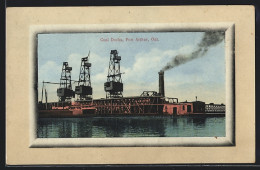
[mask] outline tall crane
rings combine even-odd
[[[89,60],[90,52],[89,52],[88,56],[81,59],[81,62],[80,71],[78,84],[75,88],[75,92],[77,95],[78,96],[77,101],[91,101],[92,99],[92,91],[90,75],[90,71],[91,63],[89,63]]]
[[[108,71],[107,82],[104,83],[104,89],[106,93],[106,98],[118,98],[123,97],[123,85],[121,77],[120,66],[121,56],[118,56],[118,54],[117,50],[111,50],[110,57],[109,66]]]
[[[42,87],[41,100],[39,101],[39,105],[40,103],[43,107],[43,100],[45,95],[45,106],[44,106],[47,111],[48,107],[48,102],[47,98],[48,100],[47,89],[45,86],[45,84],[60,84],[60,83],[46,82],[43,81],[42,83]]]
[[[75,97],[75,93],[72,89],[71,82],[71,75],[72,67],[69,67],[68,62],[63,62],[62,71],[60,81],[60,86],[57,90],[57,96],[59,97],[59,101],[63,102],[64,101],[70,101],[71,99],[71,98]]]

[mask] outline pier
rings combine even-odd
[[[225,105],[223,104],[219,104],[209,103],[211,104],[206,104],[205,107],[205,112],[208,113],[225,113]]]

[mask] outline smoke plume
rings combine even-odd
[[[165,65],[162,70],[163,71],[165,71],[171,69],[175,67],[186,63],[190,61],[201,57],[205,55],[209,49],[210,48],[217,45],[224,40],[224,32],[205,32],[203,37],[199,44],[197,46],[195,50],[189,54],[184,55],[182,54],[176,55],[176,56],[172,58],[172,60]]]

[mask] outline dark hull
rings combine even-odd
[[[201,116],[225,116],[225,113],[197,113],[181,115],[176,115],[162,114],[154,113],[136,114],[133,113],[129,114],[91,114],[73,114],[73,112],[69,110],[40,110],[38,115],[40,119],[41,118],[71,118],[76,117],[74,118],[83,117],[107,117],[111,116],[115,117],[126,116],[174,116]]]

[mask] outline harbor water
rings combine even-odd
[[[39,118],[37,128],[37,137],[40,138],[94,138],[117,137],[216,137],[225,137],[225,116],[178,116],[174,117],[170,116],[125,116],[115,117],[109,116],[111,117],[95,117],[73,118]]]

